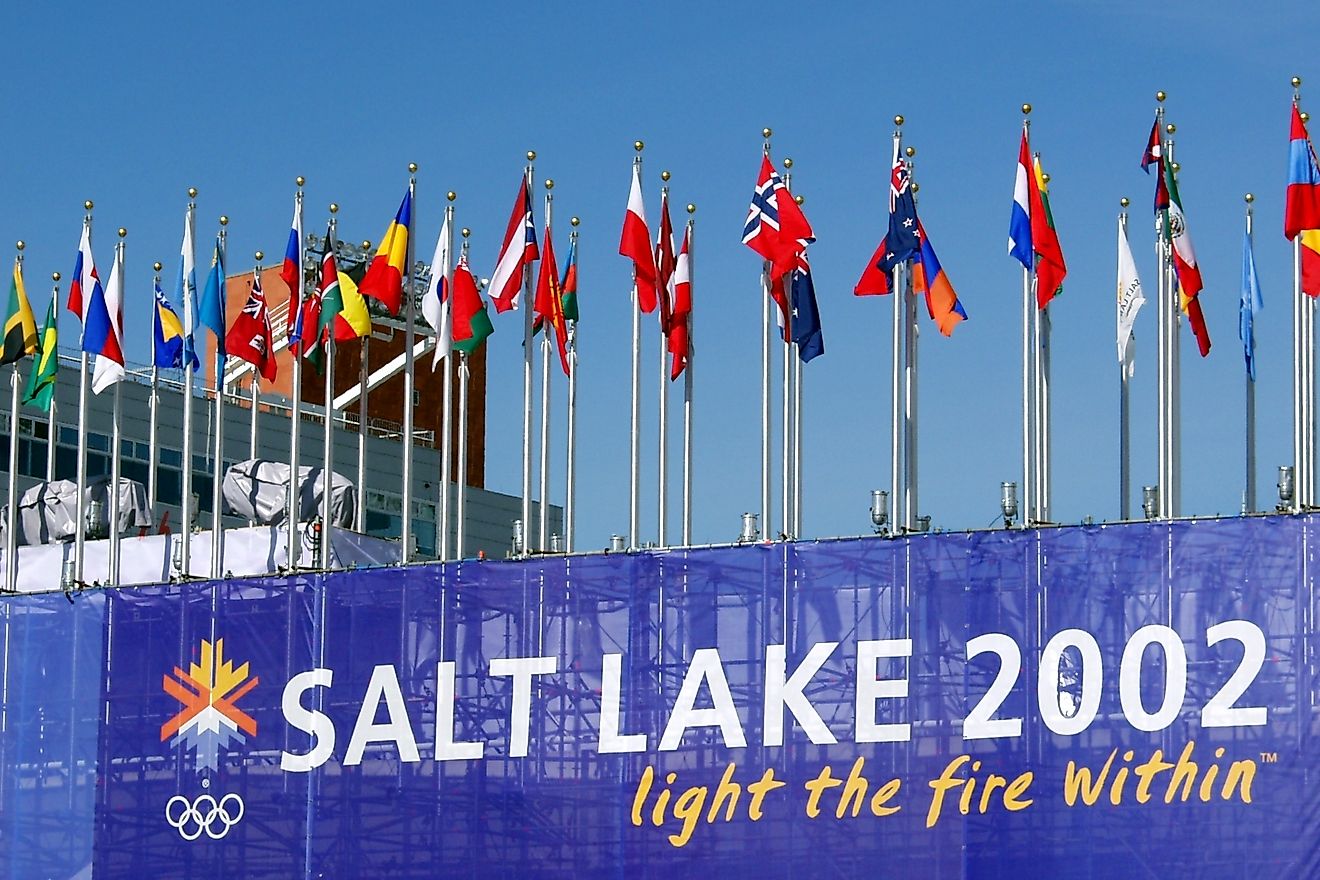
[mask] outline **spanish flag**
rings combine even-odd
[[[388,228],[368,269],[359,287],[361,294],[378,300],[393,314],[398,314],[402,301],[402,288],[407,259],[412,207],[412,191],[410,186],[393,221]]]
[[[16,260],[14,266],[7,315],[4,327],[3,347],[0,351],[0,365],[14,363],[31,354],[38,352],[38,332],[34,315],[27,297],[21,269],[21,262]]]

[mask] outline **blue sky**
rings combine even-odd
[[[307,230],[319,229],[329,202],[339,201],[342,237],[378,239],[398,204],[409,161],[419,162],[418,254],[429,255],[449,188],[458,191],[458,223],[471,227],[474,268],[490,274],[526,150],[537,150],[536,179],[555,178],[556,218],[581,215],[580,547],[597,547],[627,528],[629,264],[616,253],[635,138],[645,140],[646,202],[654,226],[662,168],[671,170],[673,201],[697,203],[696,541],[733,539],[741,512],[759,505],[759,261],[738,239],[759,161],[761,127],[773,127],[775,159],[794,158],[794,184],[819,237],[811,256],[828,352],[806,369],[805,533],[813,537],[866,531],[868,492],[888,482],[888,301],[853,298],[851,288],[883,231],[891,117],[901,112],[916,158],[923,220],[972,319],[947,340],[922,325],[922,507],[938,528],[984,527],[997,515],[998,481],[1020,478],[1020,272],[1005,246],[1022,101],[1034,104],[1032,139],[1052,176],[1052,206],[1071,273],[1054,311],[1055,515],[1062,521],[1117,517],[1117,378],[1113,313],[1115,221],[1120,196],[1132,198],[1131,241],[1150,297],[1155,285],[1150,180],[1137,167],[1160,88],[1176,126],[1181,192],[1206,282],[1203,300],[1215,350],[1201,362],[1189,334],[1183,340],[1184,512],[1235,512],[1243,483],[1242,355],[1236,332],[1244,192],[1257,194],[1257,260],[1267,309],[1258,328],[1261,501],[1271,501],[1274,466],[1290,458],[1290,261],[1281,230],[1291,75],[1320,90],[1320,6],[1178,2],[937,4],[884,11],[879,4],[698,3],[426,4],[396,11],[344,4],[236,4],[18,6],[8,16],[0,240],[26,239],[29,287],[44,312],[44,277],[71,269],[84,198],[96,200],[98,260],[108,272],[113,227],[128,227],[128,355],[147,359],[150,264],[160,259],[174,272],[187,186],[199,187],[199,241],[228,213],[233,266],[259,248],[274,256],[284,247],[295,175],[307,176]],[[491,342],[487,486],[517,493],[521,441],[520,320],[504,315]],[[1134,483],[1155,481],[1155,313],[1141,313],[1134,398]],[[643,536],[655,535],[656,331],[644,338]],[[555,436],[563,430],[564,385],[555,383]],[[554,499],[563,497],[562,465],[552,476]]]

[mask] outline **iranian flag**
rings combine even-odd
[[[1170,243],[1180,290],[1180,306],[1187,315],[1202,357],[1207,356],[1212,346],[1198,298],[1198,294],[1204,287],[1190,234],[1188,230],[1175,177],[1169,163],[1164,161],[1164,173],[1170,201],[1166,214],[1165,233]]]

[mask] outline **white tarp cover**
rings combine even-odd
[[[71,540],[76,536],[77,483],[66,479],[36,485],[25,491],[18,502],[17,539],[20,546],[48,544]],[[119,533],[123,534],[127,529],[152,526],[152,520],[145,487],[137,481],[121,478],[119,486]],[[96,531],[108,534],[110,477],[100,477],[90,482],[86,490],[86,513],[90,516],[94,509],[94,502],[100,501]],[[7,505],[0,507],[0,534],[7,519]]]
[[[283,463],[260,459],[238,462],[229,468],[223,479],[223,495],[229,511],[235,515],[263,525],[279,525],[285,521],[287,509],[289,466]],[[334,472],[331,482],[331,524],[345,529],[353,525],[356,513],[357,491],[350,479]],[[299,467],[299,522],[310,522],[320,514],[324,468],[318,467]]]

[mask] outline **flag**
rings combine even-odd
[[[1198,297],[1203,285],[1190,235],[1187,228],[1175,177],[1170,164],[1164,161],[1164,172],[1169,198],[1169,206],[1164,225],[1165,235],[1170,243],[1180,290],[1180,306],[1187,315],[1202,358],[1207,356],[1212,346]]]
[[[196,352],[195,335],[198,328],[198,309],[195,258],[194,212],[191,208],[185,211],[184,233],[181,248],[181,258],[175,288],[176,299],[183,307],[181,365],[188,365],[195,371],[200,365]]]
[[[1008,253],[1021,263],[1025,270],[1033,269],[1034,254],[1032,237],[1033,231],[1031,171],[1031,159],[1029,149],[1027,129],[1024,123],[1020,144],[1019,156],[1016,168],[1014,189],[1008,236]]]
[[[673,304],[674,288],[675,256],[673,232],[669,213],[667,192],[662,194],[660,227],[655,247],[655,261],[657,273],[657,292],[659,300],[659,321],[661,333],[667,336]]]
[[[217,358],[223,359],[226,355],[225,344],[225,321],[226,317],[224,251],[221,241],[218,236],[214,246],[212,263],[199,304],[199,325],[209,328],[215,336]]]
[[[360,287],[347,273],[337,270],[339,285],[340,307],[334,322],[334,337],[336,341],[346,341],[368,336],[371,332],[372,323],[365,298],[360,291]],[[365,276],[362,283],[366,283]]]
[[[325,252],[322,261],[322,271],[319,289],[320,297],[319,316],[317,326],[317,343],[324,349],[334,340],[338,340],[337,323],[344,304],[342,286],[347,276],[337,268],[332,239],[327,235]]]
[[[277,366],[274,354],[271,325],[265,297],[260,285],[259,273],[254,270],[251,291],[241,311],[236,317],[228,332],[225,342],[226,351],[234,356],[251,363],[268,382],[274,382],[277,375]]]
[[[1154,199],[1154,212],[1158,213],[1169,208],[1169,193],[1165,182],[1162,146],[1159,127],[1160,117],[1157,113],[1141,162],[1142,169],[1148,174],[1152,164],[1157,165],[1157,172],[1156,187]]]
[[[1263,307],[1263,302],[1254,260],[1251,235],[1244,232],[1243,248],[1242,281],[1239,321],[1239,335],[1242,342],[1247,374],[1251,381],[1256,381],[1256,367],[1254,325],[1257,316]]]
[[[122,340],[123,264],[121,251],[117,250],[108,281],[103,290],[99,285],[95,286],[86,306],[86,315],[84,323],[83,350],[94,355],[92,390],[96,395],[125,378]]]
[[[894,143],[893,162],[891,167],[889,224],[885,240],[885,251],[878,263],[878,269],[888,274],[897,264],[920,257],[922,233],[916,210],[915,199],[906,162],[901,156],[897,139]]]
[[[1050,209],[1047,187],[1038,154],[1034,160],[1030,184],[1031,212],[1030,220],[1032,245],[1036,255],[1037,303],[1039,308],[1046,308],[1051,300],[1060,292],[1067,270]]]
[[[968,317],[939,261],[923,227],[918,229],[921,244],[918,262],[914,265],[913,290],[917,293],[924,293],[929,315],[936,323],[942,335],[951,336],[956,325]]]
[[[185,361],[185,342],[186,336],[182,322],[163,292],[157,279],[153,285],[154,304],[153,315],[153,365],[160,368],[183,368]],[[193,352],[189,349],[186,355],[193,360],[190,365],[194,370],[198,366]]]
[[[382,303],[391,314],[398,314],[402,303],[402,287],[408,267],[408,239],[410,234],[412,205],[412,190],[410,186],[403,199],[394,219],[389,226],[359,287],[362,295],[371,297]]]
[[[563,306],[558,269],[553,250],[551,228],[548,224],[545,229],[545,250],[541,263],[539,276],[533,305],[535,316],[539,324],[553,329],[564,374],[570,373],[567,352],[567,328],[563,310]]]
[[[451,268],[451,256],[449,250],[449,219],[447,215],[439,235],[431,263],[428,287],[421,300],[422,316],[436,333],[436,343],[432,363],[433,372],[452,349],[452,331],[450,317],[451,307],[448,276]]]
[[[657,308],[657,270],[654,254],[651,249],[649,229],[646,222],[640,179],[640,165],[634,162],[630,191],[618,252],[633,262],[639,309],[648,315]]]
[[[1303,292],[1313,297],[1320,296],[1320,230],[1305,230],[1299,233],[1301,273],[1301,284]]]
[[[854,296],[885,295],[890,293],[890,275],[879,267],[886,254],[887,248],[887,235],[881,241],[865,268],[854,289]]]
[[[334,250],[333,227],[329,227],[324,242],[325,249],[321,262],[321,270],[317,284],[313,290],[307,291],[300,308],[294,334],[291,338],[290,347],[295,354],[309,360],[319,372],[323,371],[325,343],[329,340],[323,337],[321,319],[323,295],[326,288],[339,285],[339,277],[333,255]]]
[[[1289,154],[1289,168],[1285,210],[1285,235],[1290,241],[1304,230],[1320,229],[1320,167],[1317,163],[1316,153],[1310,141],[1305,123],[1296,104],[1292,108]],[[1315,295],[1316,291],[1307,291]]]
[[[292,340],[301,305],[300,298],[302,270],[302,201],[300,194],[295,196],[294,212],[281,271],[281,276],[289,290],[286,317],[286,335]]]
[[[667,349],[671,356],[671,381],[677,378],[689,365],[691,354],[691,336],[690,327],[692,307],[691,261],[690,253],[691,243],[691,226],[685,232],[674,270],[674,298],[667,339]]]
[[[805,250],[798,257],[798,265],[793,274],[791,289],[792,320],[791,324],[793,340],[798,346],[800,360],[805,363],[824,353],[823,335],[811,273]]]
[[[743,242],[772,264],[770,274],[772,280],[780,278],[794,269],[797,255],[814,236],[809,223],[772,165],[768,155],[763,154],[757,185],[753,194],[743,232]]]
[[[518,308],[525,272],[539,256],[534,225],[532,204],[526,174],[521,180],[494,272],[490,281],[490,288],[493,292],[492,298],[498,313]]]
[[[34,315],[27,296],[23,278],[21,261],[16,259],[14,265],[6,320],[4,327],[3,342],[0,348],[0,365],[14,363],[28,355],[37,353],[39,346],[38,332]]]
[[[470,268],[465,255],[461,255],[455,274],[453,316],[453,346],[455,350],[470,354],[476,351],[494,331],[484,302],[480,294],[478,282]]]
[[[1132,255],[1125,224],[1120,229],[1118,240],[1117,279],[1117,332],[1116,336],[1119,364],[1130,378],[1134,373],[1135,355],[1132,344],[1136,316],[1145,302],[1141,284]]]
[[[561,285],[561,293],[565,320],[575,322],[579,321],[579,311],[577,297],[578,271],[578,264],[577,237],[574,233],[570,238],[570,250]]]
[[[84,223],[74,270],[72,274],[66,307],[84,324],[83,332],[85,335],[86,311],[94,292],[102,298],[101,285],[95,265],[90,240],[90,221]]]
[[[58,372],[58,322],[56,297],[52,297],[39,341],[40,352],[36,365],[29,376],[23,402],[49,412],[53,402]]]

